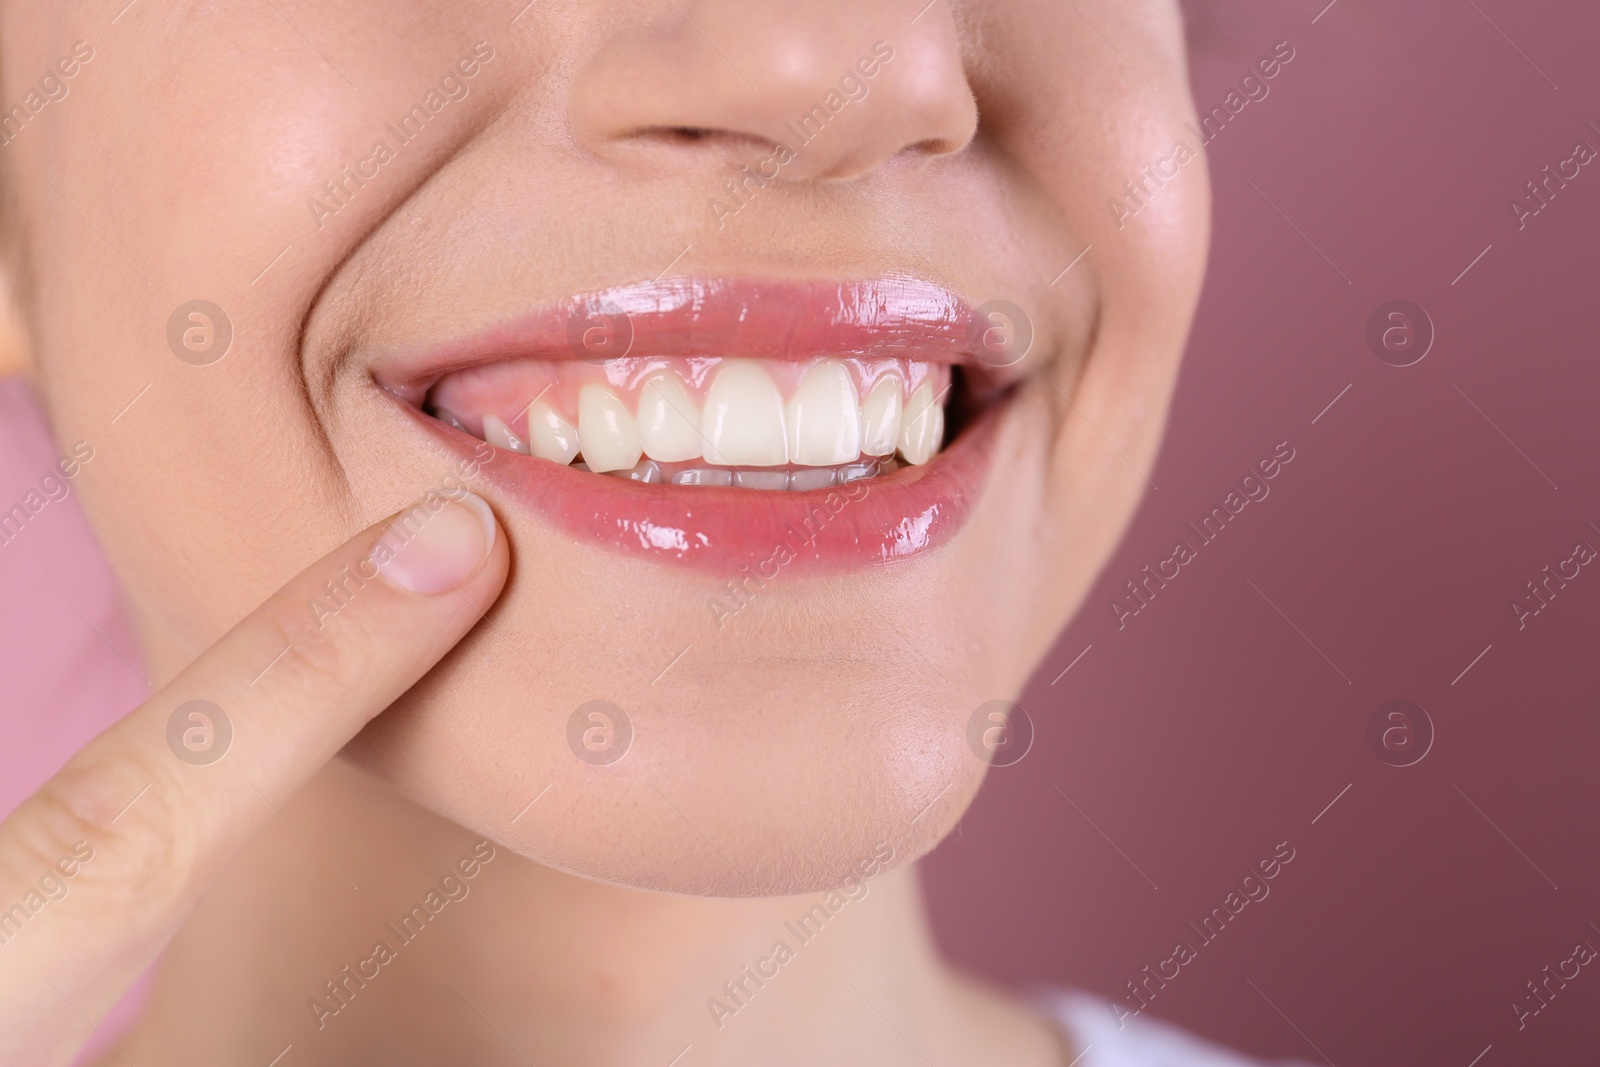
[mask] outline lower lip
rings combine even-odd
[[[484,442],[404,405],[452,450],[463,456],[498,493],[523,505],[573,537],[634,556],[725,574],[746,567],[769,580],[781,569],[834,570],[865,567],[908,558],[943,544],[962,526],[988,472],[999,412],[992,408],[978,415],[959,437],[929,463],[829,489],[804,492],[772,492],[739,488],[662,486],[580,471],[516,453],[496,452],[496,461],[479,465],[472,460]]]

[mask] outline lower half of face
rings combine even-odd
[[[346,752],[404,795],[544,863],[608,881],[698,894],[766,894],[834,886],[875,858],[918,856],[954,824],[1004,742],[1003,717],[1130,519],[1155,450],[1206,254],[1204,160],[1152,174],[1189,135],[1180,24],[1171,3],[1084,3],[1088,18],[1042,3],[955,3],[908,14],[831,2],[765,5],[704,0],[684,17],[600,3],[582,14],[535,8],[511,23],[497,5],[438,2],[427,19],[395,21],[376,3],[290,5],[287,14],[143,4],[74,67],[70,114],[44,111],[9,150],[39,378],[61,441],[91,443],[80,484],[163,674],[173,672],[312,558],[396,508],[415,527],[446,497],[470,488],[492,503],[513,545],[513,576],[483,623]],[[69,14],[6,13],[6,89],[90,33]],[[307,613],[335,612],[361,589],[360,575],[334,575]],[[168,79],[145,76],[152,48],[171,57]]]

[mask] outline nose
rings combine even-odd
[[[778,177],[789,180],[850,179],[895,160],[921,161],[959,151],[970,142],[977,128],[977,107],[963,66],[958,32],[947,3],[935,3],[916,18],[905,6],[868,0],[678,0],[650,22],[612,32],[578,75],[573,89],[572,122],[579,141],[603,153],[631,144],[655,143],[688,153],[724,152],[739,158],[761,155]]]

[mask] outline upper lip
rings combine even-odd
[[[812,281],[678,277],[622,285],[569,297],[554,306],[515,316],[476,332],[435,345],[381,355],[372,370],[379,385],[417,404],[434,382],[449,372],[509,359],[553,360],[634,357],[720,357],[798,360],[828,356],[897,358],[949,363],[974,363],[974,310],[963,297],[942,286],[911,277],[893,276],[867,279]]]

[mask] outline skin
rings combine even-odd
[[[240,5],[144,0],[126,12],[76,5],[0,4],[0,61],[8,107],[80,39],[95,51],[54,101],[3,150],[10,364],[35,380],[61,445],[92,443],[79,494],[123,583],[158,686],[217,658],[218,639],[312,561],[459,472],[371,380],[364,355],[382,346],[436,342],[578,292],[658,276],[926,277],[979,301],[1006,298],[1027,310],[1037,335],[996,442],[996,465],[965,528],[940,549],[876,572],[782,579],[721,631],[705,608],[721,580],[610,554],[495,499],[509,576],[469,605],[488,616],[457,644],[364,614],[339,632],[387,649],[370,659],[399,697],[328,764],[344,736],[281,746],[280,818],[256,805],[208,849],[185,850],[159,929],[172,936],[150,1013],[122,1050],[136,1063],[266,1062],[292,1041],[296,1062],[665,1063],[688,1043],[682,1064],[921,1062],[1057,1062],[1059,1043],[1033,1016],[941,965],[921,919],[911,864],[953,826],[983,779],[965,729],[975,707],[1017,695],[1131,519],[1155,454],[1206,257],[1208,193],[1203,159],[1189,163],[1136,215],[1119,221],[1109,203],[1144,164],[1168,155],[1191,114],[1176,4],[1161,2],[866,4],[837,1],[553,5],[457,2]],[[320,1031],[305,1003],[480,839],[498,844],[470,899]],[[881,39],[896,56],[775,186],[719,226],[707,200]],[[823,894],[885,846],[895,859],[752,1005],[717,1029],[705,1004]],[[306,202],[481,40],[495,51],[457,99],[336,213],[316,218]],[[568,716],[594,698],[628,708],[636,738],[626,760],[600,769],[575,760],[565,742]],[[199,296],[222,306],[236,331],[229,354],[207,367],[176,360],[165,337],[172,309]],[[252,735],[223,764],[234,782],[277,743]],[[189,837],[185,809],[162,804],[149,833]],[[235,652],[216,669],[247,680],[265,664]],[[106,864],[109,893],[125,892],[139,866]],[[371,701],[341,718],[351,731],[383,708]],[[50,1016],[51,1033],[80,1035],[80,1019]],[[81,1008],[91,1016],[116,994],[105,986]]]

